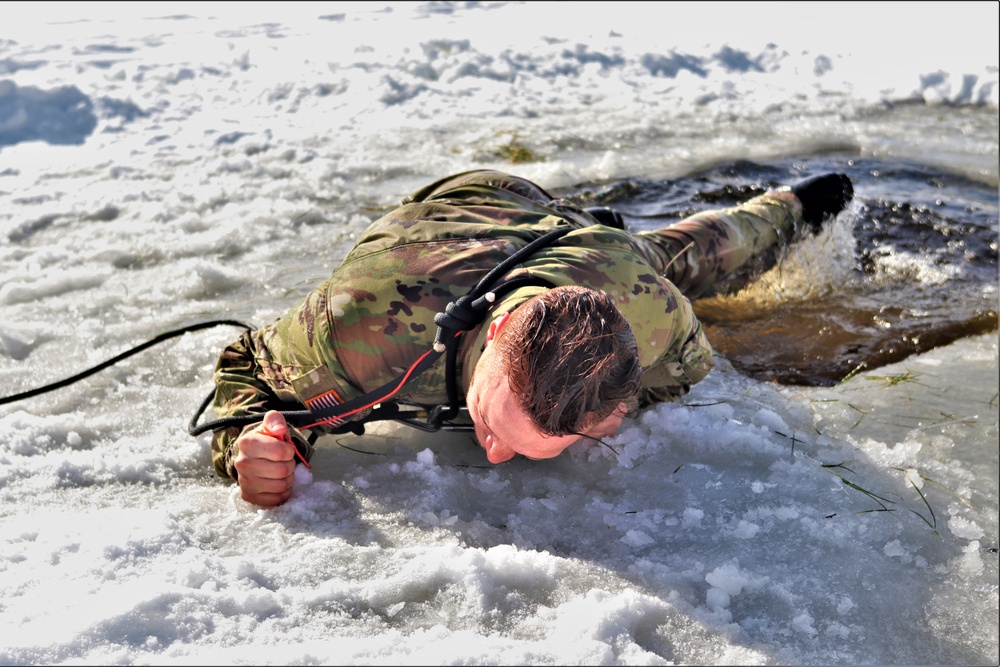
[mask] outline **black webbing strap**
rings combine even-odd
[[[496,281],[541,248],[550,245],[574,228],[567,226],[557,228],[537,238],[518,250],[495,267],[475,285],[469,293],[448,304],[444,311],[435,315],[434,322],[438,326],[433,347],[414,363],[407,372],[371,392],[342,403],[314,410],[280,411],[289,423],[300,426],[331,422],[369,408],[381,407],[365,417],[365,421],[399,418],[398,409],[382,406],[402,389],[410,380],[429,368],[446,352],[446,385],[448,404],[433,408],[428,418],[428,430],[439,428],[442,422],[455,417],[459,408],[457,381],[457,358],[460,334],[477,326],[483,321],[490,306],[500,297],[515,289],[531,285],[553,287],[548,281],[527,275],[511,278],[495,286]],[[246,425],[262,421],[265,413],[258,413],[220,418],[197,426],[198,420],[214,396],[214,390],[203,402],[200,408],[189,423],[188,431],[191,436],[197,436],[207,431]]]
[[[458,337],[451,337],[451,344],[447,346],[446,365],[446,388],[448,400],[448,405],[439,405],[432,409],[428,418],[428,425],[439,427],[443,421],[453,419],[457,414],[459,410],[457,358],[459,349]],[[529,286],[539,286],[552,288],[553,284],[546,280],[526,275],[505,280],[487,293],[493,296],[478,303],[474,302],[471,311],[475,317],[461,320],[472,323],[465,330],[472,329],[484,320],[489,304],[496,300],[500,300],[508,293],[519,288]]]

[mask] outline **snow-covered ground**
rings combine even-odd
[[[237,332],[219,329],[183,336],[60,391],[0,408],[0,663],[311,664],[996,664],[998,657],[998,359],[996,333],[966,339],[822,390],[753,382],[724,363],[679,404],[659,406],[628,422],[608,448],[583,446],[551,461],[488,465],[481,451],[456,434],[430,436],[399,429],[325,441],[287,506],[260,511],[211,472],[207,437],[189,438],[185,426],[210,385],[215,355]],[[551,189],[632,176],[668,178],[723,161],[831,154],[909,161],[997,186],[998,8],[994,3],[91,3],[3,3],[0,11],[0,396],[64,378],[170,328],[224,316],[262,325],[278,316],[329,274],[362,228],[410,191],[446,173],[482,166],[513,170]],[[542,159],[513,166],[502,157],[506,146],[525,146]]]

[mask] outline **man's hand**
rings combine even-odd
[[[275,507],[287,501],[291,497],[295,466],[295,446],[283,439],[287,433],[287,424],[283,416],[274,410],[266,414],[261,426],[244,434],[237,440],[238,454],[234,462],[243,499],[262,507]]]

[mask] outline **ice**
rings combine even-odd
[[[919,382],[881,383],[859,376],[834,388],[785,388],[743,378],[724,362],[684,400],[644,410],[604,446],[583,446],[551,461],[490,465],[466,436],[392,430],[320,440],[312,469],[297,467],[293,499],[272,511],[251,506],[211,471],[208,437],[189,438],[184,427],[210,384],[215,356],[238,332],[231,327],[188,335],[64,389],[0,408],[0,662],[7,664],[251,663],[256,664],[995,664],[997,660],[997,336],[974,336],[879,371],[920,373]],[[552,189],[625,178],[667,178],[720,162],[828,153],[831,146],[921,163],[996,184],[997,10],[988,2],[926,7],[757,4],[616,3],[339,3],[328,8],[309,3],[23,3],[0,24],[0,380],[4,396],[59,379],[178,325],[221,317],[270,322],[328,276],[363,228],[409,192],[448,172],[483,166],[513,170]],[[753,298],[782,301],[838,290],[851,275],[842,251],[853,239],[843,223],[814,239],[815,249],[789,257]],[[937,290],[954,275],[949,267],[887,256],[883,269]],[[541,158],[513,167],[496,152],[515,138]],[[932,104],[935,125],[905,120]]]

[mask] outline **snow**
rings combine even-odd
[[[208,438],[189,438],[185,425],[210,385],[214,357],[237,334],[231,329],[188,334],[63,390],[0,408],[0,664],[996,664],[998,660],[997,335],[972,337],[880,370],[878,377],[918,373],[914,382],[877,381],[863,373],[835,388],[791,388],[751,381],[721,363],[683,402],[647,409],[604,446],[580,446],[551,461],[491,465],[464,436],[382,427],[367,437],[322,440],[312,469],[298,468],[293,499],[275,510],[257,509],[211,472]],[[221,317],[264,323],[281,314],[327,276],[365,225],[411,190],[446,173],[478,166],[509,167],[490,152],[515,136],[547,157],[516,170],[550,188],[631,175],[665,177],[722,159],[808,154],[813,148],[846,142],[864,154],[919,159],[996,184],[997,6],[991,3],[899,4],[635,3],[248,3],[22,3],[0,25],[0,331],[0,383],[6,395],[60,379],[175,326]],[[940,109],[940,132],[879,115],[881,110],[918,104]],[[947,279],[946,267],[896,266],[932,287]],[[969,110],[994,116],[986,133],[964,113]]]

